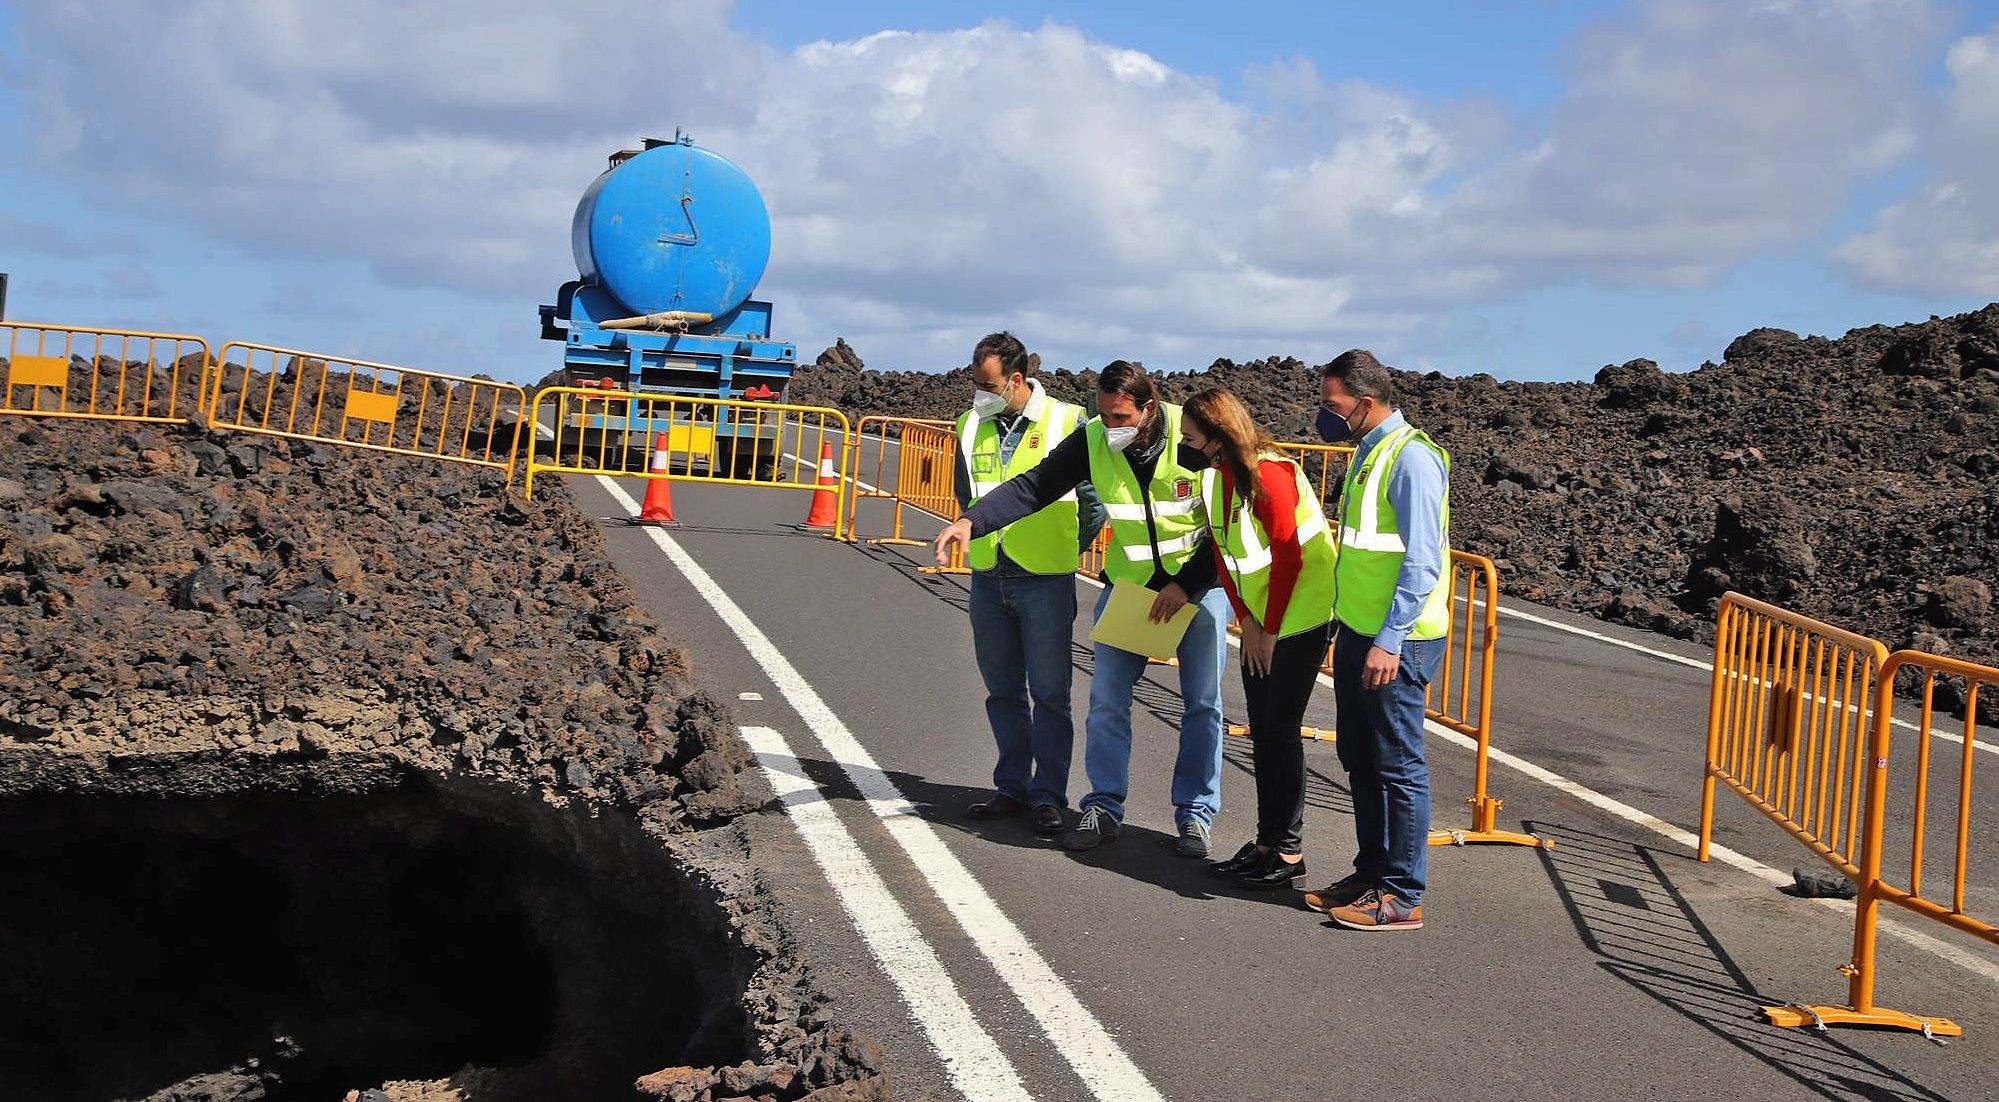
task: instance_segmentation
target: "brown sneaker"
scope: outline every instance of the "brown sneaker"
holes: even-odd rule
[[[1416,930],[1423,927],[1421,905],[1412,907],[1396,895],[1376,889],[1370,889],[1349,905],[1334,908],[1328,912],[1330,918],[1343,928],[1360,931]]]
[[[1336,908],[1349,905],[1366,893],[1372,886],[1358,873],[1354,873],[1324,888],[1303,893],[1302,898],[1305,908],[1322,913],[1329,913]]]

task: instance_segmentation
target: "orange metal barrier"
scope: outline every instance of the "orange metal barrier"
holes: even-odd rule
[[[856,423],[854,437],[849,446],[852,455],[847,464],[855,478],[849,499],[848,532],[857,538],[860,502],[865,499],[885,499],[893,502],[891,535],[867,542],[912,545],[928,543],[903,537],[903,508],[911,503],[899,494],[902,469],[899,461],[893,468],[889,463],[890,444],[900,444],[906,429],[918,426],[949,431],[953,423],[941,420],[865,415]],[[874,460],[870,467],[867,454],[872,445]],[[954,511],[940,519],[956,519]]]
[[[850,446],[849,465],[857,472],[848,513],[849,535],[857,531],[860,499],[866,497],[893,501],[891,534],[866,541],[875,544],[927,546],[930,541],[908,538],[903,534],[904,508],[914,508],[950,523],[961,515],[955,490],[956,440],[951,421],[869,415],[862,418]],[[962,551],[954,551],[950,565],[917,567],[923,573],[969,574]],[[875,453],[871,482],[864,482],[860,472],[869,470],[864,454],[871,444]],[[891,442],[897,445],[895,462],[891,468],[888,457]],[[871,437],[864,431],[871,426],[877,430]],[[887,436],[890,431],[897,433],[893,441]]]
[[[531,449],[525,463],[524,494],[531,499],[536,478],[542,474],[601,475],[812,491],[821,491],[819,458],[829,446],[838,457],[837,486],[823,487],[836,494],[832,538],[848,539],[845,495],[852,487],[852,428],[844,412],[829,408],[574,387],[549,387],[536,392],[530,403],[528,421],[549,428],[556,437]],[[664,437],[666,469],[653,471],[654,452]]]
[[[1431,845],[1482,843],[1551,846],[1554,842],[1528,834],[1497,829],[1497,818],[1504,801],[1488,792],[1489,758],[1492,739],[1492,692],[1498,628],[1496,567],[1491,559],[1453,549],[1449,583],[1453,610],[1442,663],[1428,690],[1425,715],[1434,722],[1477,740],[1474,791],[1465,801],[1473,809],[1470,829],[1431,831]]]
[[[512,477],[523,427],[519,416],[526,403],[525,391],[518,385],[243,342],[224,344],[211,374],[204,409],[214,427],[500,469]]]
[[[1962,1027],[1948,1019],[1910,1014],[1874,1005],[1879,904],[1882,900],[1997,945],[1999,928],[1965,911],[1977,722],[1980,692],[1999,683],[1999,669],[1914,651],[1889,654],[1882,643],[1730,592],[1721,602],[1704,777],[1699,858],[1709,859],[1716,780],[1722,781],[1858,886],[1852,957],[1841,970],[1849,976],[1849,1003],[1843,1006],[1790,1004],[1763,1008],[1771,1023],[1785,1027],[1845,1025],[1884,1026],[1919,1031],[1932,1038],[1961,1035]],[[1963,728],[1957,780],[1949,900],[1924,895],[1923,879],[1931,801],[1938,678],[1950,679]],[[1910,673],[1922,690],[1913,775],[1894,787],[1897,813],[1890,819],[1892,730],[1896,679]],[[1882,873],[1891,828],[1907,843],[1908,860],[1894,871],[1899,883]]]
[[[1278,452],[1299,462],[1308,482],[1315,490],[1322,507],[1330,517],[1334,515],[1347,466],[1356,451],[1352,446],[1288,441],[1275,444]],[[1337,524],[1334,530],[1337,537]]]
[[[1852,958],[1842,969],[1849,977],[1849,1004],[1764,1008],[1772,1023],[1789,1027],[1841,1025],[1886,1026],[1918,1031],[1933,1038],[1962,1035],[1962,1026],[1946,1018],[1917,1015],[1875,1006],[1876,946],[1880,901],[1890,901],[1915,914],[1998,945],[1999,929],[1988,919],[1972,916],[1966,909],[1978,709],[1981,692],[1999,688],[1999,669],[1906,649],[1887,657],[1880,665],[1868,748],[1855,773],[1866,776],[1858,869],[1849,873],[1858,885]],[[1939,676],[1954,682],[1957,718],[1962,724],[1962,750],[1957,759],[1955,828],[1945,847],[1952,861],[1948,898],[1924,894],[1924,878],[1928,821],[1933,800],[1932,771],[1938,756],[1933,754]],[[1921,704],[1906,810],[1894,817],[1897,828],[1906,828],[1908,861],[1896,870],[1899,884],[1883,874],[1883,859],[1888,850],[1892,709],[1894,681],[1905,670],[1919,675]]]
[[[201,408],[209,364],[209,346],[203,338],[189,335],[0,321],[5,353],[5,388],[0,393],[0,414],[163,423],[182,421]]]
[[[1716,781],[1722,782],[1847,876],[1857,877],[1866,743],[1865,725],[1874,698],[1877,675],[1889,654],[1880,642],[1731,592],[1721,602],[1712,682],[1700,833],[1700,859],[1707,860],[1711,837]]]
[[[1111,544],[1112,530],[1107,524],[1089,547],[1083,551],[1079,563],[1079,573],[1101,581],[1103,577],[1105,559]]]

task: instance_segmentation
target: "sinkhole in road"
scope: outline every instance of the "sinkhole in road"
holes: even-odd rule
[[[0,1099],[250,1098],[331,1100],[394,1080],[478,1079],[485,1100],[634,1097],[633,1079],[666,1066],[732,1064],[755,1055],[743,994],[755,961],[731,935],[723,907],[630,817],[553,805],[518,788],[393,768],[384,780],[358,786],[295,772],[278,785],[215,784],[212,773],[178,789],[171,766],[110,796],[83,790],[26,792],[0,803]]]

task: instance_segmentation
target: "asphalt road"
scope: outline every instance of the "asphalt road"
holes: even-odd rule
[[[1944,1048],[1901,1032],[1779,1030],[1761,1022],[1763,1003],[1844,1001],[1852,908],[1782,895],[1770,881],[1815,859],[1761,816],[1724,792],[1718,840],[1742,854],[1736,864],[1695,862],[1683,835],[1697,817],[1708,680],[1702,649],[1554,611],[1503,604],[1494,727],[1505,758],[1492,769],[1491,791],[1506,800],[1501,824],[1555,839],[1550,850],[1503,846],[1433,848],[1425,930],[1395,936],[1346,933],[1297,906],[1295,895],[1235,892],[1171,852],[1170,773],[1178,708],[1173,671],[1159,668],[1139,688],[1127,829],[1102,851],[1072,856],[1017,823],[978,823],[961,813],[988,788],[993,751],[965,619],[965,580],[917,572],[921,549],[849,545],[798,532],[805,493],[675,483],[678,527],[663,533],[623,525],[644,486],[571,478],[583,508],[606,518],[606,542],[650,609],[695,656],[697,681],[733,705],[784,799],[746,821],[763,872],[833,1002],[834,1019],[881,1042],[904,1098],[1536,1098],[1999,1099],[1999,954],[1980,942],[1909,917],[1881,942],[1881,1005],[1957,1019],[1968,1035]],[[1308,743],[1307,858],[1313,887],[1343,874],[1353,850],[1345,778],[1330,743]],[[1431,739],[1436,827],[1465,825],[1473,756],[1454,742]],[[1231,740],[1215,849],[1231,853],[1254,829],[1247,741]],[[1090,668],[1087,611],[1076,631],[1078,742],[1070,799],[1083,795],[1081,709]],[[1999,825],[1988,786],[1971,819],[1975,838]],[[1332,726],[1331,689],[1320,689],[1306,722]],[[863,506],[864,533],[886,526],[885,507]],[[1972,913],[1994,913],[1977,885],[1974,859]],[[1244,714],[1233,675],[1226,696],[1232,720]]]

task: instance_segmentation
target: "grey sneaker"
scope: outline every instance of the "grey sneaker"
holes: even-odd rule
[[[1189,820],[1180,824],[1176,848],[1180,856],[1191,858],[1206,858],[1210,852],[1210,829],[1206,822],[1198,820]]]
[[[1116,839],[1120,828],[1118,822],[1099,807],[1091,807],[1084,810],[1076,826],[1061,837],[1063,848],[1070,851],[1086,851]]]

